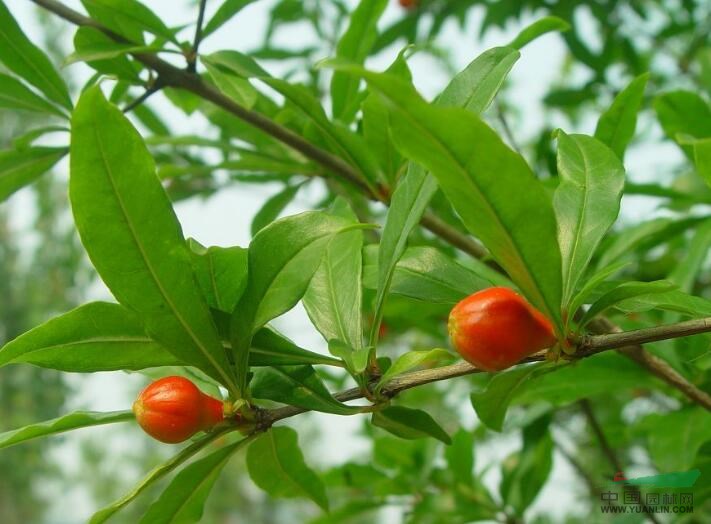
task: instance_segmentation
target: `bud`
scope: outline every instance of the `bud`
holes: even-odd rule
[[[133,404],[133,410],[137,421],[144,431],[155,439],[165,443],[177,443],[185,441],[200,431],[206,431],[212,428],[224,419],[223,402],[203,393],[188,379],[178,376],[171,376],[157,380],[144,389]]]

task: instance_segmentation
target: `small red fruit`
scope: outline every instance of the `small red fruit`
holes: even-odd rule
[[[170,376],[158,380],[152,383],[141,392],[133,405],[133,411],[139,424],[147,434],[164,443],[177,443],[185,441],[199,431],[207,431],[224,419],[223,402],[203,393],[188,379],[178,376]]]
[[[525,357],[543,349],[551,347],[557,342],[553,328],[549,320],[522,297],[510,289],[502,287],[493,287],[475,293],[459,302],[450,312],[448,327],[450,337],[456,349],[465,360],[486,371],[498,371],[514,365]]]
[[[414,9],[418,7],[419,1],[417,0],[399,0],[399,3],[403,8],[408,9]]]

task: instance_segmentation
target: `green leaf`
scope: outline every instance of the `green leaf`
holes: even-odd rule
[[[251,232],[252,236],[256,235],[259,231],[277,219],[282,212],[293,199],[301,187],[300,185],[294,185],[292,186],[287,186],[281,191],[267,200],[253,218],[251,226]]]
[[[508,279],[476,260],[471,261],[471,267],[466,267],[454,260],[435,248],[426,246],[407,247],[394,271],[389,291],[394,294],[398,294],[431,303],[454,304],[476,291],[495,285],[513,286]],[[377,245],[370,245],[365,248],[364,285],[371,289],[377,289]]]
[[[221,91],[240,105],[249,108],[253,107],[257,100],[258,93],[248,80],[229,71],[225,72],[221,68],[214,66],[211,62],[202,60],[207,69],[209,74],[219,89]]]
[[[394,185],[403,161],[401,156],[394,146],[390,134],[390,128],[388,110],[381,98],[375,93],[369,93],[366,97],[361,106],[362,115],[361,122],[363,138],[369,148],[377,158],[384,173],[389,185]],[[398,54],[398,56],[386,71],[397,75],[407,80],[411,80],[411,74],[404,55],[405,49]]]
[[[699,175],[706,183],[711,188],[711,138],[697,139],[681,138],[677,137],[677,141],[684,146],[689,147],[692,149],[694,164]]]
[[[14,110],[23,110],[51,114],[66,119],[67,115],[54,105],[37,95],[22,83],[13,77],[0,73],[0,108],[6,108]]]
[[[0,151],[0,203],[6,199],[15,192],[34,181],[58,162],[67,152],[67,148],[39,147],[32,147],[18,151],[10,150]]]
[[[377,38],[377,24],[387,5],[388,0],[361,0],[349,19],[349,26],[339,41],[336,50],[336,57],[355,64],[363,64],[375,42]],[[355,115],[358,106],[354,102],[357,96],[360,79],[344,72],[337,72],[332,76],[331,85],[332,110],[334,117],[349,123]]]
[[[435,348],[436,349],[417,351],[410,351],[400,356],[387,370],[382,376],[375,388],[376,393],[378,391],[392,379],[417,367],[421,367],[430,368],[435,367],[441,363],[453,359],[454,355],[445,349]]]
[[[699,407],[692,407],[669,413],[649,415],[640,421],[633,431],[643,431],[649,442],[649,452],[655,464],[661,473],[667,473],[687,470],[693,467],[698,453],[702,445],[711,439],[711,414]]]
[[[126,54],[136,52],[157,52],[157,48],[117,42],[104,33],[95,28],[84,26],[77,29],[74,38],[75,51],[65,61],[66,65],[79,61],[87,62],[91,67],[104,74],[113,75],[133,83],[141,82],[138,73],[142,67],[135,62],[130,61]]]
[[[678,135],[687,135],[691,137],[701,139],[711,137],[711,108],[701,96],[693,92],[680,90],[663,94],[655,99],[654,105],[660,124],[668,137],[675,140]],[[693,149],[685,144],[682,148],[689,157],[693,159]]]
[[[598,121],[594,136],[609,147],[622,161],[626,149],[634,134],[637,120],[637,115],[642,104],[645,89],[650,73],[644,73],[636,78],[616,96],[608,110],[602,114]]]
[[[641,295],[645,295],[668,292],[676,287],[670,282],[661,280],[652,282],[625,282],[606,293],[593,303],[583,316],[579,323],[580,326],[584,326],[594,318],[620,302]]]
[[[358,169],[364,175],[366,184],[371,184],[383,177],[378,164],[362,137],[336,122],[330,122],[319,100],[304,86],[290,83],[283,80],[272,77],[250,57],[235,51],[221,51],[207,56],[200,57],[203,63],[209,63],[228,70],[235,74],[249,78],[257,78],[283,96],[324,140],[327,148]]]
[[[303,299],[303,304],[312,322],[327,342],[338,340],[357,350],[363,348],[362,317],[362,288],[361,283],[363,234],[359,229],[340,234],[331,241],[324,254],[320,266],[311,280]],[[332,213],[353,223],[357,223],[357,217],[344,201],[338,199]]]
[[[501,432],[507,409],[519,388],[540,371],[544,370],[543,364],[533,364],[520,366],[508,371],[495,374],[487,385],[485,390],[471,394],[471,402],[481,422],[492,430]]]
[[[167,461],[155,467],[132,489],[122,497],[118,499],[108,506],[100,510],[93,515],[89,521],[89,524],[101,524],[140,495],[144,491],[185,462],[209,444],[224,434],[228,430],[224,430],[211,433],[187,446]]]
[[[281,366],[307,364],[321,364],[342,367],[342,361],[301,348],[288,339],[268,327],[264,327],[257,331],[252,340],[249,359],[250,366]]]
[[[685,316],[695,318],[707,316],[711,316],[711,301],[684,293],[678,290],[674,290],[661,293],[647,294],[625,299],[617,304],[616,308],[624,312],[640,312],[659,309],[679,313]]]
[[[486,110],[501,87],[511,69],[520,56],[520,52],[511,47],[495,47],[484,52],[476,58],[465,68],[454,77],[436,100],[435,104],[439,106],[463,107],[477,114],[481,114]]]
[[[629,264],[626,262],[620,262],[603,268],[592,274],[582,287],[571,299],[568,307],[569,315],[573,316],[582,305],[589,302],[586,301],[593,291],[599,287],[608,277],[616,273]]]
[[[18,429],[0,433],[0,449],[16,445],[36,438],[40,438],[78,429],[89,427],[133,420],[135,415],[130,411],[118,411],[105,413],[95,412],[86,412],[78,411],[58,418],[39,423],[32,424]]]
[[[361,412],[359,408],[347,406],[336,400],[331,394],[311,366],[286,366],[282,367],[269,367],[256,370],[250,384],[252,395],[256,398],[270,400],[306,409],[342,415],[350,415]]]
[[[359,375],[363,373],[367,367],[370,354],[371,346],[361,348],[357,350],[350,346],[336,339],[330,339],[328,346],[329,352],[333,355],[341,359],[345,364],[350,373],[354,375]]]
[[[507,45],[513,48],[520,49],[540,36],[553,31],[569,31],[570,25],[562,19],[554,16],[546,16],[531,24],[522,30],[512,42]]]
[[[375,317],[370,338],[371,343],[375,343],[385,300],[391,284],[398,260],[402,257],[410,232],[417,225],[438,188],[437,179],[426,171],[422,165],[411,162],[405,174],[399,182],[392,196],[380,245],[378,260],[378,282],[375,306]],[[436,100],[435,104],[439,106],[463,107],[477,114],[483,112],[488,106],[500,88],[507,74],[520,55],[517,51],[511,48],[493,48],[483,53],[475,59],[462,71],[456,75]]]
[[[246,287],[248,275],[248,250],[237,246],[226,248],[214,246],[205,248],[192,239],[188,239],[188,244],[191,249],[191,261],[198,283],[209,306],[227,313],[231,313],[235,307]]]
[[[203,39],[218,29],[245,7],[255,1],[253,0],[225,0],[202,30]]]
[[[204,505],[214,485],[222,471],[233,455],[251,441],[254,437],[248,437],[237,442],[217,450],[201,459],[190,464],[177,474],[160,496],[148,509],[141,519],[139,524],[183,524],[199,522],[203,515]]]
[[[372,424],[385,430],[401,438],[411,440],[430,437],[435,438],[446,444],[451,444],[451,438],[431,416],[424,411],[416,409],[412,409],[400,406],[392,406],[387,408],[374,412],[372,416]]]
[[[452,436],[452,443],[444,451],[445,458],[447,462],[449,469],[453,474],[455,481],[466,486],[472,485],[473,481],[474,459],[474,452],[475,444],[473,434],[461,428]]]
[[[237,363],[236,367],[242,392],[245,386],[250,343],[254,332],[272,319],[291,309],[305,293],[310,280],[316,271],[331,239],[350,223],[341,218],[321,212],[307,212],[276,221],[260,231],[251,242],[249,249],[249,274],[247,287],[233,313],[231,325],[232,346]]]
[[[680,219],[664,217],[632,225],[618,232],[611,242],[607,244],[597,264],[599,269],[610,265],[626,255],[632,253],[641,245],[657,245],[686,230],[700,220],[696,218],[684,218]]]
[[[605,352],[572,363],[557,366],[554,372],[532,376],[513,393],[512,405],[523,405],[544,402],[556,407],[565,406],[584,398],[592,398],[612,392],[620,395],[635,388],[644,388],[657,389],[661,384],[659,380],[631,360],[615,352]]]
[[[462,219],[466,227],[481,240],[530,301],[556,324],[560,325],[561,286],[560,253],[556,239],[556,223],[550,199],[521,156],[507,147],[493,130],[475,115],[465,110],[431,107],[409,85],[390,76],[355,70],[359,74],[365,76],[372,88],[378,90],[389,101],[393,117],[393,136],[398,147],[407,157],[422,164],[433,173],[446,196]]]
[[[374,309],[374,318],[369,339],[370,345],[376,345],[386,297],[392,281],[396,266],[406,247],[408,237],[413,228],[418,224],[430,201],[437,190],[437,181],[420,166],[411,162],[408,167],[407,173],[398,184],[391,200],[378,252],[378,281]]]
[[[503,501],[514,509],[519,516],[523,516],[525,511],[533,502],[545,484],[552,470],[554,445],[549,428],[550,417],[542,417],[523,429],[523,446],[521,451],[504,460],[502,467],[502,478],[500,490]]]
[[[117,108],[108,103],[98,87],[93,87],[82,94],[72,119],[70,198],[76,225],[83,243],[97,271],[119,302],[142,315],[149,334],[185,363],[196,366],[234,391],[236,387],[228,370],[227,357],[190,266],[190,256],[177,219],[168,198],[155,173],[154,163],[139,134]]]
[[[91,17],[116,33],[127,38],[132,43],[144,43],[143,31],[159,36],[179,45],[173,33],[162,21],[159,17],[143,4],[135,0],[80,0]]]
[[[57,72],[49,59],[23,32],[9,11],[4,2],[0,0],[0,60],[9,69],[37,88],[49,99],[68,109],[72,108],[71,100],[65,83]]]
[[[685,251],[684,255],[668,276],[667,280],[678,286],[680,290],[687,293],[691,293],[695,282],[702,270],[705,261],[711,248],[711,219],[708,219],[700,224]]]
[[[323,509],[328,511],[328,501],[324,485],[317,475],[305,464],[303,455],[298,445],[297,433],[292,429],[285,427],[275,427],[266,432],[250,445],[247,452],[247,467],[252,480],[272,497],[306,497],[311,499]]]
[[[567,306],[596,249],[618,216],[625,178],[624,168],[615,154],[606,146],[594,138],[583,135],[568,135],[559,130],[558,135],[558,156],[557,160],[560,183],[554,194],[553,203],[558,225],[558,238],[562,262],[563,290],[563,306]]]
[[[6,344],[0,351],[0,366],[16,363],[28,363],[42,367],[71,372],[93,372],[119,370],[137,370],[160,366],[183,365],[181,361],[145,333],[143,323],[137,314],[117,304],[101,302],[92,302],[47,321]]]

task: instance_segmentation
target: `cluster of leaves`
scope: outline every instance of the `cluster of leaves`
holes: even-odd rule
[[[508,2],[425,2],[384,29],[378,29],[387,1],[362,0],[351,13],[346,3],[284,0],[274,5],[263,47],[248,54],[232,49],[201,55],[146,6],[134,0],[82,0],[87,13],[99,27],[79,26],[68,63],[83,62],[96,71],[75,102],[49,58],[26,37],[4,3],[0,3],[0,60],[12,74],[0,76],[0,106],[43,114],[51,125],[33,129],[0,154],[0,198],[7,198],[70,154],[69,195],[76,228],[93,266],[118,303],[90,302],[34,328],[0,348],[0,365],[25,364],[78,373],[177,367],[246,408],[279,404],[343,416],[373,411],[366,433],[374,439],[370,464],[347,463],[327,473],[329,495],[321,478],[306,465],[293,428],[264,428],[236,442],[229,426],[204,435],[149,473],[130,493],[93,515],[92,523],[105,521],[156,482],[182,466],[145,515],[142,522],[199,521],[206,498],[229,460],[244,447],[251,480],[273,497],[307,497],[326,510],[331,497],[340,506],[316,521],[332,522],[405,500],[412,523],[522,518],[551,474],[554,446],[551,425],[568,428],[581,398],[605,398],[601,413],[620,442],[641,441],[657,469],[701,467],[708,471],[707,433],[699,423],[687,453],[678,457],[673,448],[683,437],[659,430],[708,418],[700,408],[681,407],[681,395],[617,353],[604,354],[572,364],[520,366],[508,372],[474,378],[471,400],[481,425],[471,432],[459,427],[453,414],[444,429],[429,413],[453,412],[459,404],[441,394],[412,392],[392,404],[379,394],[392,380],[418,368],[439,366],[448,360],[444,320],[451,305],[472,292],[496,284],[516,288],[551,319],[561,342],[575,337],[603,314],[612,314],[625,327],[711,314],[703,272],[711,239],[711,223],[698,209],[711,201],[711,143],[707,42],[695,35],[682,64],[706,93],[678,90],[655,93],[652,105],[663,131],[689,158],[684,168],[694,181],[684,188],[633,185],[633,191],[663,198],[670,216],[614,230],[625,185],[624,155],[634,136],[639,110],[648,106],[649,63],[640,58],[637,44],[620,30],[617,16],[644,16],[647,3],[668,15],[663,2],[634,2],[626,15],[616,3],[584,2],[601,25],[606,45],[596,54],[572,27],[575,9],[570,2],[526,2],[553,13],[527,27],[507,45],[486,50],[456,74],[436,98],[428,102],[415,90],[407,58],[420,49],[442,55],[433,42],[446,21],[485,5],[484,28],[505,23],[518,13]],[[595,74],[580,92],[551,92],[545,101],[573,116],[594,99],[614,64],[624,62],[630,81],[603,110],[593,135],[543,130],[545,148],[533,143],[531,163],[487,123],[485,114],[526,45],[549,31],[561,32],[572,57]],[[183,235],[172,204],[179,199],[211,194],[226,184],[276,182],[284,186],[254,217],[249,247],[206,247]],[[219,132],[219,140],[173,133],[163,119],[133,94],[136,89],[161,90],[180,112],[201,112]],[[0,434],[0,448],[74,429],[131,420],[131,413],[77,413]],[[492,493],[474,467],[474,449],[506,427],[521,434],[521,449],[502,462],[499,494]],[[702,386],[708,383],[707,339],[698,337],[651,346],[685,377]],[[330,357],[299,347],[268,324],[301,302],[330,350]],[[610,392],[627,393],[641,389],[661,412],[626,428],[620,414],[632,396],[610,399]],[[156,75],[146,64],[163,55],[181,55],[202,70],[186,82]],[[302,50],[275,48],[275,35],[290,24],[307,21],[319,44]],[[313,211],[277,219],[303,186],[323,184],[327,196]],[[204,40],[252,2],[227,0],[207,18],[200,34]],[[365,69],[365,59],[403,41],[417,44],[400,52],[384,73]],[[350,380],[370,393],[375,406],[349,406],[333,395]],[[484,259],[463,258],[447,241],[474,237]],[[297,68],[288,80],[274,76],[260,62],[275,60]],[[670,16],[670,41],[695,29],[686,18]],[[69,144],[60,148],[37,145],[47,133],[70,133]],[[557,144],[547,178],[531,170]],[[434,217],[442,223],[433,238],[416,227]],[[415,345],[432,349],[394,355],[392,345]],[[119,106],[126,107],[147,132],[143,137]],[[703,8],[689,1],[685,13],[692,22]],[[332,58],[310,68],[325,44]],[[219,163],[203,159],[206,148],[220,153]],[[329,109],[319,95],[328,80]],[[654,89],[666,88],[654,70]],[[214,441],[222,444],[192,461]],[[386,215],[371,200],[388,203]],[[382,344],[383,320],[391,331]],[[517,416],[505,418],[510,405]]]

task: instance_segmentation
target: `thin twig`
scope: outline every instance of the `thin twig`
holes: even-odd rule
[[[390,195],[387,190],[382,191],[374,190],[360,172],[337,156],[314,145],[289,129],[254,111],[244,108],[195,75],[169,64],[153,54],[133,53],[133,57],[158,73],[166,85],[187,90],[214,104],[268,134],[326,168],[333,173],[362,191],[367,197],[388,204]],[[421,222],[423,226],[470,255],[479,258],[486,252],[483,247],[467,235],[462,234],[450,225],[426,215]],[[35,3],[62,18],[76,25],[92,27],[103,32],[115,41],[126,43],[126,39],[91,19],[55,0],[31,0]]]
[[[613,467],[616,473],[625,471],[623,465],[616,453],[610,444],[595,414],[591,404],[586,398],[578,402],[593,432],[603,453],[612,467]],[[639,493],[640,503],[642,510],[646,515],[649,520],[655,524],[660,524],[657,518],[641,500],[641,494],[639,486],[629,486],[629,488]]]
[[[579,345],[580,350],[595,349],[612,349],[681,337],[707,332],[711,330],[711,317],[696,319],[669,325],[665,325],[618,333],[603,334],[585,337]]]
[[[125,106],[122,110],[123,113],[127,113],[131,111],[140,105],[145,101],[152,95],[160,90],[162,86],[157,80],[152,86],[146,89],[144,93],[135,99]]]
[[[610,445],[604,433],[604,432],[595,415],[589,400],[584,399],[579,402],[580,407],[596,437],[601,449],[609,462],[612,465],[616,472],[622,472],[624,468],[616,453]]]
[[[206,0],[200,0],[199,11],[196,26],[196,30],[190,55],[188,58],[188,64],[187,69],[189,73],[196,73],[196,65],[199,47],[202,39],[202,33],[204,16],[206,5]]]
[[[511,147],[520,155],[522,154],[519,146],[508,123],[508,121],[501,104],[497,102],[496,104],[497,116],[502,126],[504,133],[508,140]]]

